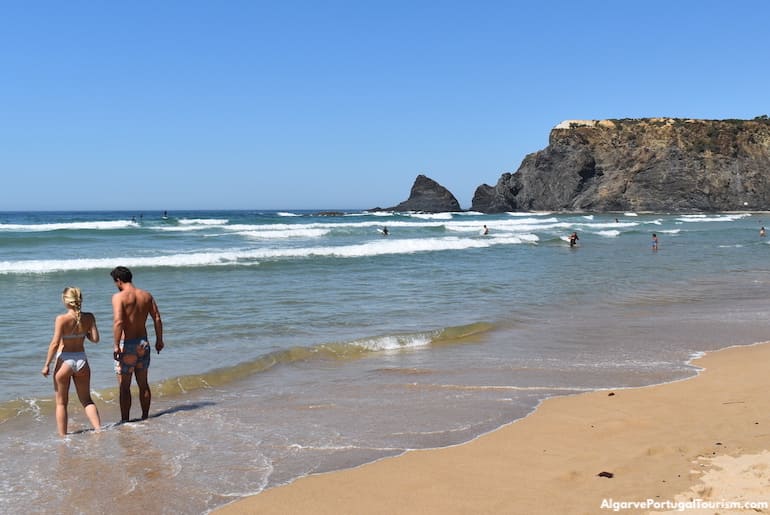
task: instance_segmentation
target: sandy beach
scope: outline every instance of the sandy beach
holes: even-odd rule
[[[448,448],[415,451],[350,470],[310,476],[229,505],[215,512],[219,515],[242,514],[386,514],[409,513],[432,514],[569,514],[674,512],[699,513],[769,513],[770,478],[770,343],[714,351],[692,362],[703,369],[697,376],[677,382],[635,389],[608,390],[545,400],[533,414],[466,444]]]

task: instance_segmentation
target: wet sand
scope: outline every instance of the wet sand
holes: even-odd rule
[[[693,362],[704,370],[691,379],[643,388],[609,390],[547,400],[529,416],[465,444],[449,448],[415,451],[349,470],[311,476],[231,504],[214,512],[218,515],[261,514],[551,514],[639,513],[685,509],[685,513],[770,513],[770,508],[735,510],[723,502],[770,502],[770,427],[770,343],[714,351]]]

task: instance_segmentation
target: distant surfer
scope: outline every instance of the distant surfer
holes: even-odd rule
[[[487,235],[489,234],[489,230],[487,226],[485,225],[483,225],[482,235]]]
[[[655,232],[652,235],[652,249],[653,251],[657,251],[658,249],[658,238]]]
[[[764,237],[766,236],[766,232],[764,226],[762,226],[759,233],[760,237]]]
[[[387,227],[385,226],[382,227],[381,232],[384,236],[388,236],[389,235],[389,231]]]
[[[573,232],[569,237],[569,243],[570,247],[574,247],[576,246],[579,239],[579,238],[576,232]]]
[[[162,217],[163,220],[167,220],[168,218],[168,216],[167,211],[164,211]]]

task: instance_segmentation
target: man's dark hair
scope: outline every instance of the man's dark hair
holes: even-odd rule
[[[111,271],[110,274],[114,281],[120,280],[125,283],[129,283],[132,282],[132,274],[130,270],[126,267],[122,266],[118,266]]]

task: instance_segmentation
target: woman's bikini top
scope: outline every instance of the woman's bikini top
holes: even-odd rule
[[[60,338],[64,339],[83,338],[84,338],[89,334],[86,332],[84,333],[80,333],[74,334],[64,335]]]

